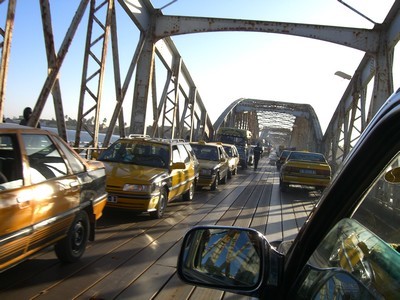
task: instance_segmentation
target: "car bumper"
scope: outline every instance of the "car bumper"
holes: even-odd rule
[[[109,192],[106,206],[113,208],[120,208],[140,212],[146,212],[155,211],[159,200],[159,194],[153,195],[131,195],[121,194]]]
[[[327,187],[330,182],[330,178],[320,178],[310,177],[290,176],[282,176],[281,179],[282,183],[289,184],[293,184],[310,186],[321,187]]]
[[[107,194],[105,194],[103,195],[97,199],[93,201],[93,212],[95,216],[96,221],[97,220],[102,216],[103,210],[106,205],[107,201]]]
[[[215,180],[216,176],[204,176],[200,175],[199,177],[196,185],[202,187],[204,187],[211,186]]]

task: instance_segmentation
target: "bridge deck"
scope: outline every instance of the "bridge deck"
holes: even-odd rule
[[[283,194],[279,190],[276,167],[268,165],[268,158],[263,158],[257,171],[250,169],[241,171],[224,185],[220,185],[218,191],[212,192],[205,190],[197,192],[192,203],[177,200],[171,203],[164,218],[160,220],[153,220],[145,215],[134,215],[130,212],[106,210],[98,225],[96,242],[90,243],[81,261],[75,264],[65,265],[58,262],[51,248],[13,268],[0,274],[0,299],[53,299],[57,298],[66,299],[167,299],[222,299],[222,292],[189,286],[182,283],[176,275],[176,262],[180,247],[182,237],[186,231],[194,225],[213,224],[242,226],[254,228],[265,234],[270,241],[293,239],[296,235],[319,196],[316,192],[302,189],[294,189]],[[229,298],[233,295],[224,295]]]

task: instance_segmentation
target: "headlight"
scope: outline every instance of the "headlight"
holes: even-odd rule
[[[140,192],[151,193],[154,188],[154,184],[150,185],[143,185],[129,184],[125,184],[123,187],[123,191],[130,192]]]
[[[199,173],[201,174],[199,175],[203,175],[210,176],[214,174],[214,170],[212,169],[201,169]]]

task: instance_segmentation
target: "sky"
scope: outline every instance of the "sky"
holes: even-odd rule
[[[310,104],[316,112],[324,132],[349,82],[350,81],[334,75],[337,70],[352,75],[364,56],[363,52],[334,44],[305,38],[273,34],[242,32],[219,32],[176,36],[172,38],[197,87],[203,102],[208,110],[212,122],[214,122],[229,104],[240,98],[247,98]],[[363,28],[372,28],[373,24],[336,0],[240,0],[152,0],[154,8],[162,8],[163,15],[179,15],[230,18],[328,25]],[[6,92],[4,112],[5,117],[19,117],[26,106],[34,106],[47,75],[47,64],[40,16],[39,1],[25,0],[18,0],[17,4]],[[87,19],[87,13],[75,36],[60,73],[60,82],[65,114],[76,120],[79,97]],[[121,10],[117,10],[117,19],[122,77],[124,78],[138,39],[138,30],[129,18]],[[50,1],[55,38],[56,50],[58,50],[78,5],[78,0]],[[346,0],[345,2],[377,23],[382,22],[394,1],[390,0]],[[112,77],[112,61],[110,56],[107,61],[104,89],[100,118],[110,120],[115,103],[114,84]],[[40,118],[54,119],[54,108],[50,97]],[[124,105],[125,122],[130,120],[132,91],[131,87]],[[4,22],[5,4],[0,6],[0,21]],[[395,68],[395,89],[400,86],[400,81]],[[399,54],[395,51],[395,66]]]

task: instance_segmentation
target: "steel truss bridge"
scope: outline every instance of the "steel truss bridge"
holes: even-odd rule
[[[79,26],[86,28],[86,41],[82,49],[83,56],[81,80],[79,99],[72,101],[78,107],[75,146],[79,146],[81,131],[87,131],[92,137],[91,145],[96,148],[99,142],[100,112],[105,85],[114,85],[114,106],[105,108],[112,111],[112,118],[103,144],[109,144],[115,126],[119,127],[119,135],[124,136],[131,133],[142,134],[146,133],[158,137],[186,138],[191,140],[211,139],[220,126],[235,126],[251,130],[256,137],[267,137],[274,143],[324,152],[335,168],[349,152],[368,123],[386,99],[393,91],[393,63],[394,51],[400,35],[400,0],[395,2],[382,24],[376,24],[372,29],[337,27],[324,25],[198,17],[164,15],[160,9],[155,9],[149,0],[80,0],[59,49],[55,48],[55,38],[49,0],[39,0],[48,69],[48,73],[36,101],[30,125],[37,124],[47,101],[52,96],[59,135],[67,140],[66,127],[63,107],[72,103],[63,99],[60,82],[63,78],[60,71]],[[265,99],[239,99],[229,105],[213,125],[195,83],[171,37],[183,34],[218,31],[243,31],[290,35],[330,42],[360,50],[365,54],[341,99],[325,133],[322,133],[317,116],[310,105],[281,102]],[[13,31],[17,0],[0,0],[0,6],[6,6],[4,15],[0,17],[1,34],[0,99],[0,120],[3,120],[9,60],[12,50]],[[129,18],[139,37],[136,45],[131,54],[131,61],[124,78],[121,74],[119,39],[117,20],[122,17]],[[112,57],[113,81],[106,83],[105,68],[108,56]],[[124,120],[124,106],[127,102],[132,106],[129,123]],[[93,117],[93,123],[89,126],[83,120]],[[150,118],[152,124],[148,129],[145,122]],[[129,89],[134,90],[129,97]],[[367,97],[368,87],[371,96]]]

